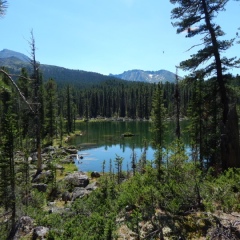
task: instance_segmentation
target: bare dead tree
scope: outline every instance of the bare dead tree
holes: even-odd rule
[[[35,104],[35,108],[34,110],[35,114],[34,118],[36,126],[36,144],[38,161],[37,162],[37,170],[36,175],[38,175],[42,170],[42,166],[41,147],[41,125],[40,110],[41,106],[40,101],[40,79],[39,68],[39,64],[36,60],[36,54],[35,56],[36,50],[35,40],[34,38],[33,31],[31,31],[31,38],[29,42],[29,43],[31,50],[31,64],[33,68],[33,76],[32,76],[34,83],[34,93],[33,100]]]
[[[35,113],[30,103],[26,100],[25,96],[24,96],[19,88],[12,78],[10,74],[9,74],[5,71],[2,69],[0,69],[0,73],[1,73],[6,76],[9,80],[10,82],[13,86],[17,92],[20,97],[28,107],[31,112],[34,113]]]

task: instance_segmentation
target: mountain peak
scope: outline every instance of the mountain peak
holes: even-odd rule
[[[14,57],[24,62],[30,63],[29,62],[31,61],[30,58],[23,54],[18,52],[7,49],[2,49],[4,50],[0,51],[0,58],[9,58]]]
[[[162,83],[169,82],[175,82],[176,76],[175,74],[171,72],[166,70],[150,71],[146,71],[137,69],[133,69],[133,70],[124,71],[122,74],[110,75],[124,80],[135,81],[145,82],[152,83],[164,82]]]

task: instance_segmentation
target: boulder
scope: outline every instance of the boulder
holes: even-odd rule
[[[66,149],[61,149],[61,152],[60,150],[59,155],[66,156],[69,154],[64,150]]]
[[[88,176],[81,172],[75,172],[71,174],[69,174],[69,175],[65,177],[65,181],[69,184],[75,187],[81,187],[85,188],[89,183],[89,179]]]
[[[91,191],[92,191],[98,188],[97,186],[97,182],[92,182],[94,183],[88,184],[85,188],[86,190]]]
[[[47,188],[47,184],[41,183],[37,184],[33,184],[32,187],[32,188],[36,188],[39,192],[46,192]]]
[[[78,150],[74,148],[66,148],[65,151],[70,154],[77,154]]]
[[[20,239],[24,236],[25,236],[31,233],[32,230],[34,226],[34,221],[31,217],[27,216],[22,216],[19,221],[19,223],[17,231],[13,239],[15,240]]]
[[[55,151],[55,147],[51,146],[49,146],[47,147],[43,149],[42,148],[42,153],[51,153],[49,152],[54,153]]]
[[[91,178],[99,178],[101,176],[99,172],[94,171],[94,172],[91,173]]]
[[[43,182],[45,183],[50,182],[48,181],[52,179],[52,173],[49,169],[48,171],[44,171],[38,174],[33,176],[32,182],[35,183],[41,183],[39,182],[43,183]]]
[[[39,239],[43,240],[47,239],[47,236],[49,232],[49,228],[42,226],[36,226],[38,227],[34,228],[32,238],[32,240],[37,240]]]
[[[77,198],[81,198],[84,197],[87,193],[88,195],[88,191],[84,188],[80,187],[76,187],[76,189],[75,187],[72,195],[72,199],[74,202]]]
[[[64,170],[65,169],[62,165],[58,164],[54,167],[58,170]]]
[[[62,194],[62,199],[65,203],[66,205],[67,201],[71,201],[72,199],[72,194],[69,192],[67,191]]]
[[[35,152],[30,155],[31,159],[31,163],[33,163],[37,161],[38,159],[38,154],[39,153]]]

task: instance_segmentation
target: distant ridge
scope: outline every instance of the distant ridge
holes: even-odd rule
[[[6,49],[2,49],[4,50],[0,51],[0,58],[11,58],[13,57],[18,59],[26,63],[30,63],[31,59],[30,61],[30,58],[25,55],[21,53]]]
[[[42,74],[43,80],[47,80],[51,78],[55,80],[59,86],[68,85],[66,84],[74,85],[74,87],[86,87],[94,85],[92,84],[97,84],[109,80],[116,79],[116,78],[104,75],[98,73],[85,71],[81,70],[75,70],[69,69],[62,67],[44,64],[41,63],[40,70]],[[5,50],[0,51],[0,67],[6,67],[10,73],[16,75],[20,75],[22,67],[25,67],[30,75],[32,72],[31,60],[26,55],[7,49],[3,49]],[[18,77],[14,76],[14,80]]]
[[[176,78],[174,73],[171,72],[166,70],[152,71],[147,71],[135,69],[136,70],[131,70],[123,72],[122,74],[118,74],[116,75],[110,74],[110,76],[113,76],[122,79],[132,81],[136,81],[152,83],[156,83],[160,82],[164,83],[168,81],[169,82],[175,82]]]
[[[52,78],[59,84],[73,84],[78,86],[96,84],[107,80],[114,79],[118,79],[130,81],[137,81],[149,83],[168,82],[175,82],[175,74],[169,71],[165,70],[154,71],[132,70],[126,71],[121,74],[114,75],[112,74],[108,75],[103,75],[98,73],[85,71],[81,70],[75,70],[69,69],[62,67],[44,64],[41,64],[40,68],[44,81]],[[7,67],[9,72],[13,74],[19,75],[23,67],[27,69],[30,74],[32,72],[31,59],[25,55],[21,53],[6,49],[3,49],[0,53],[0,66]]]

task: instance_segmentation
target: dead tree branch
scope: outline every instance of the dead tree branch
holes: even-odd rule
[[[24,101],[32,113],[35,113],[30,104],[26,99],[17,85],[12,78],[7,72],[2,69],[0,69],[0,73],[2,73],[9,79],[11,83],[17,91],[22,100]]]

